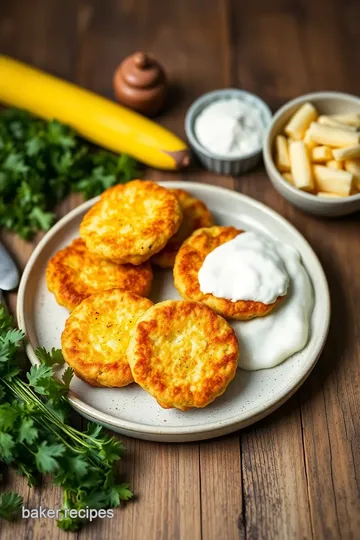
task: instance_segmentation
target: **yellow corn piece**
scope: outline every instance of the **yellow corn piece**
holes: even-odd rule
[[[307,148],[303,141],[296,141],[290,144],[290,157],[291,171],[294,183],[297,188],[307,191],[312,191],[314,188],[314,184],[312,170]]]
[[[347,147],[334,150],[332,152],[334,159],[338,160],[339,161],[343,161],[349,159],[353,159],[360,158],[360,144],[355,145]]]
[[[284,172],[286,173],[282,173],[284,174],[282,175],[285,180],[292,185],[294,185],[294,182],[292,174],[289,172]]]
[[[357,189],[360,190],[360,160],[345,160],[344,164],[345,168],[345,170],[352,174],[354,178],[354,185],[355,183]]]
[[[291,118],[284,130],[287,135],[292,137],[297,140],[299,140],[303,138],[307,129],[313,121],[317,118],[318,114],[314,106],[310,103],[303,104]]]
[[[338,195],[349,196],[353,185],[353,175],[347,171],[331,169],[331,168],[319,165],[314,165],[313,169],[315,181],[315,185],[318,192],[322,192],[333,193]]]
[[[317,195],[318,196],[329,198],[341,198],[346,197],[343,195],[339,195],[334,193],[326,192],[318,192]]]
[[[320,163],[324,163],[332,159],[332,152],[330,147],[326,146],[317,146],[312,149],[310,153],[311,159],[313,162]]]
[[[339,128],[347,131],[351,131],[355,132],[357,131],[357,127],[346,124],[339,121],[330,116],[322,115],[317,119],[317,122],[321,124]]]
[[[306,144],[306,145],[309,150],[310,151],[317,146],[317,143],[312,140],[310,136],[309,129],[305,132],[305,134],[304,139],[303,139]]]
[[[342,170],[343,168],[343,162],[335,160],[331,160],[326,163],[326,166],[332,169]]]
[[[351,132],[337,128],[323,125],[318,123],[313,122],[309,129],[309,135],[312,140],[317,143],[322,145],[326,145],[336,147],[344,147],[358,144],[360,141],[360,134],[353,132]]]
[[[346,114],[329,115],[330,117],[331,118],[342,123],[359,128],[360,128],[360,114],[358,113],[344,113]]]
[[[275,140],[275,161],[277,169],[281,172],[290,171],[290,163],[288,149],[288,145],[286,137],[282,135],[278,135]]]

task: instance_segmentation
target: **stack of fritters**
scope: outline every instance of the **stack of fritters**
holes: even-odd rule
[[[151,262],[163,268],[172,268],[181,245],[198,227],[211,227],[213,218],[204,203],[183,190],[168,190],[152,182],[136,180],[125,185],[116,186],[106,191],[84,217],[80,227],[80,237],[50,258],[47,270],[48,289],[53,292],[58,303],[73,311],[66,322],[62,337],[62,348],[65,359],[79,377],[92,386],[121,387],[135,381],[156,398],[163,408],[175,407],[184,410],[191,407],[203,407],[222,394],[235,374],[239,353],[238,343],[234,332],[227,322],[208,307],[198,302],[182,301],[166,301],[153,306],[151,301],[143,297],[149,295],[152,279]]]
[[[162,407],[185,410],[192,407],[204,407],[223,393],[235,374],[239,356],[239,345],[234,331],[223,317],[243,320],[266,315],[280,302],[280,297],[272,305],[240,300],[235,302],[200,292],[198,273],[207,255],[222,244],[231,240],[243,232],[232,227],[213,226],[213,218],[205,204],[185,191],[177,189],[168,190],[152,182],[136,180],[125,185],[118,185],[106,191],[83,218],[80,228],[80,237],[50,259],[47,270],[47,282],[58,303],[72,310],[62,335],[62,348],[65,359],[79,377],[93,386],[122,387],[134,381],[156,398]],[[145,296],[149,295],[152,279],[151,262],[163,268],[174,268],[175,285],[184,300],[180,301],[169,300],[154,305]]]

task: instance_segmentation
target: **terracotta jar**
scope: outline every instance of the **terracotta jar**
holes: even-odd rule
[[[115,72],[113,80],[114,91],[117,98],[122,104],[145,115],[150,116],[157,114],[163,105],[167,90],[167,82],[165,73],[162,67],[152,56],[142,52],[138,52],[126,58],[119,66]]]

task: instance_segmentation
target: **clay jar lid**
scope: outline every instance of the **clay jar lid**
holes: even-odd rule
[[[113,82],[115,95],[120,102],[126,106],[143,114],[150,116],[155,115],[163,105],[167,89],[167,83],[165,73],[162,67],[152,56],[142,52],[138,52],[124,59],[115,72]]]

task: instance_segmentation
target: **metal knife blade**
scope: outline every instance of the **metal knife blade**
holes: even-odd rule
[[[11,290],[17,287],[19,280],[19,274],[18,270],[10,256],[2,244],[0,242],[0,290]]]

